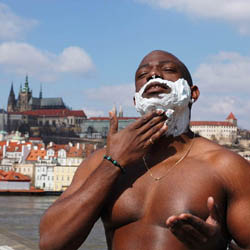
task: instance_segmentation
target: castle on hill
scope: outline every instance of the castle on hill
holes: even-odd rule
[[[13,88],[13,83],[12,83],[8,99],[7,110],[8,113],[15,112],[20,112],[33,110],[44,109],[64,109],[66,108],[62,98],[43,98],[42,95],[42,89],[40,89],[39,97],[33,97],[32,95],[32,91],[29,87],[28,76],[26,76],[26,81],[25,79],[24,87],[20,86],[19,94],[17,99],[15,98],[15,94]]]

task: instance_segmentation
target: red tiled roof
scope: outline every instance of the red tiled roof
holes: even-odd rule
[[[67,156],[70,157],[79,157],[83,156],[83,151],[81,147],[79,148],[78,149],[76,145],[74,146],[69,148],[68,153],[67,151]]]
[[[67,149],[65,148],[69,145],[67,144],[54,144],[54,142],[52,146],[48,145],[47,148],[48,149],[55,149],[53,150],[57,151],[61,149]]]
[[[230,119],[234,120],[237,120],[232,112],[231,112],[226,119],[227,120],[232,120]]]
[[[10,171],[6,172],[2,170],[0,170],[0,181],[22,181],[26,182],[31,180],[30,178],[20,173],[14,172],[15,171]]]
[[[42,158],[43,159],[46,155],[46,150],[36,149],[38,150],[32,149],[29,154],[27,158],[28,161],[37,161],[38,157]]]
[[[232,127],[233,125],[235,128],[235,124],[234,126],[231,122],[223,121],[191,121],[190,124],[190,126],[228,126]]]
[[[15,142],[9,142],[9,144],[6,148],[6,152],[21,152],[22,150],[22,146],[29,145],[33,144],[30,142],[21,143]]]
[[[82,117],[86,117],[86,116],[83,110],[70,110],[70,116]]]
[[[37,110],[33,110],[20,112],[15,112],[15,114],[20,114],[34,116],[43,116],[60,117],[66,117],[70,116],[79,117],[85,117],[86,119],[86,116],[83,110],[78,110],[60,109],[41,109]]]

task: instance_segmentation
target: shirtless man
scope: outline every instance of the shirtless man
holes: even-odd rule
[[[117,119],[114,113],[110,112],[110,131],[107,142],[107,147],[96,152],[82,163],[78,169],[71,185],[47,211],[41,219],[40,228],[40,246],[41,250],[77,249],[84,242],[96,221],[101,218],[104,225],[109,250],[217,250],[226,249],[232,238],[239,246],[230,246],[234,249],[250,249],[250,164],[238,155],[202,137],[194,137],[187,125],[183,132],[174,135],[176,128],[169,134],[173,118],[161,109],[149,111],[138,120],[121,131],[117,131]],[[199,96],[199,91],[197,87],[192,85],[192,79],[185,65],[173,55],[163,51],[153,51],[144,58],[137,69],[135,78],[136,94],[149,82],[141,97],[161,99],[163,93],[171,93],[172,89],[161,83],[161,79],[171,81],[173,89],[179,80],[185,85],[187,80],[190,91],[189,110],[194,102]],[[121,170],[113,160],[117,161],[122,168]],[[104,159],[104,154],[112,158]]]

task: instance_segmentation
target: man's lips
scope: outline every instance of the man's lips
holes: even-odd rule
[[[150,84],[146,87],[146,88],[143,94],[144,95],[146,96],[144,97],[150,97],[150,96],[159,94],[163,93],[167,93],[167,94],[171,92],[171,89],[167,86],[164,84],[158,82],[154,82]]]

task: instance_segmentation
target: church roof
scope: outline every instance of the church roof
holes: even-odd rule
[[[31,99],[30,97],[29,104],[32,105],[41,106],[41,108],[46,107],[57,107],[55,106],[63,107],[65,106],[63,101],[62,98],[45,98],[39,99],[41,98],[32,97]]]
[[[40,98],[37,98],[31,97],[29,101],[30,106],[31,105],[35,105],[40,106]]]
[[[64,104],[62,98],[42,98],[41,101],[41,109],[42,107],[55,106],[64,106]]]

